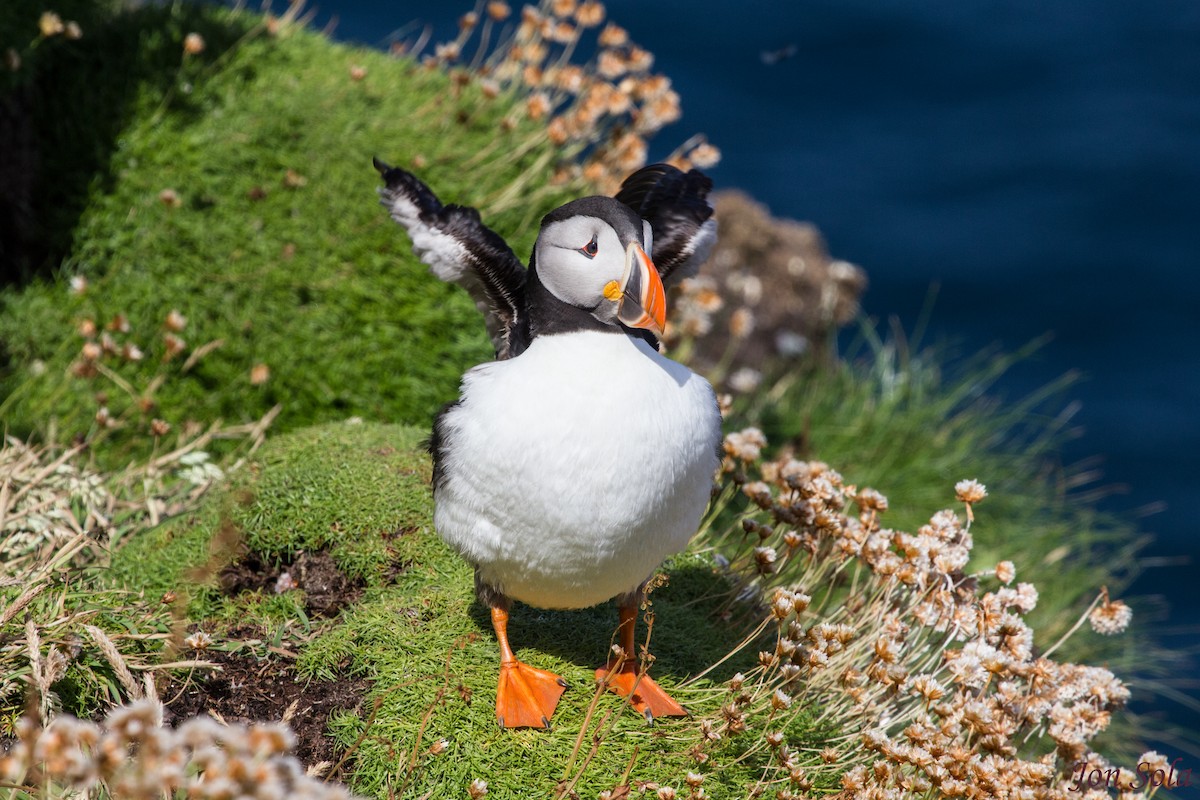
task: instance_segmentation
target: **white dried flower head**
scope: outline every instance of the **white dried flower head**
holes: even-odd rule
[[[101,406],[97,411],[95,415],[95,421],[98,426],[102,428],[108,428],[113,427],[116,423],[114,419],[111,416],[109,409],[105,406]]]
[[[1023,613],[1028,613],[1036,607],[1038,601],[1039,595],[1038,591],[1034,585],[1030,583],[1025,582],[1017,584],[1015,606]]]
[[[708,741],[718,741],[722,738],[719,732],[716,731],[715,725],[712,720],[708,719],[701,720],[701,733],[704,739]]]
[[[549,96],[543,92],[536,92],[528,97],[526,101],[526,111],[531,120],[540,120],[547,116],[551,111],[553,107]]]
[[[100,346],[105,355],[116,355],[119,351],[116,341],[107,330],[100,335]]]
[[[187,320],[185,316],[181,314],[178,310],[172,309],[168,314],[163,325],[170,331],[177,333],[183,331],[187,324]]]
[[[729,322],[729,326],[730,334],[736,339],[741,339],[750,335],[753,331],[755,327],[755,319],[753,311],[750,308],[742,306],[735,310],[731,316]]]
[[[304,187],[307,183],[307,178],[303,175],[294,169],[290,168],[286,170],[282,181],[285,187],[293,189]]]
[[[794,612],[797,614],[801,614],[808,608],[812,600],[811,596],[801,592],[792,592],[791,597]]]
[[[61,18],[57,13],[50,11],[46,11],[39,17],[39,29],[42,36],[47,38],[62,34],[65,30],[65,26]]]
[[[789,695],[780,689],[776,689],[771,698],[771,705],[774,710],[781,710],[790,708],[794,699]]]
[[[762,448],[766,446],[767,442],[766,437],[760,429],[751,427],[726,435],[724,442],[724,449],[727,454],[743,462],[750,462],[758,459],[761,455]]]
[[[998,563],[995,569],[995,575],[1000,582],[1006,585],[1010,584],[1015,579],[1015,566],[1012,561],[1005,560]]]
[[[871,511],[882,512],[888,510],[888,501],[886,497],[876,490],[865,486],[853,499],[862,511]]]
[[[753,549],[758,571],[762,574],[768,574],[774,571],[777,558],[776,550],[770,547],[757,547]]]
[[[81,295],[85,293],[88,287],[88,282],[86,277],[82,275],[73,275],[69,280],[70,291],[76,295]]]
[[[471,800],[479,800],[488,794],[488,782],[477,778],[472,781],[467,790]]]
[[[986,487],[974,479],[958,481],[955,486],[956,497],[960,502],[967,503],[977,503],[982,501],[987,495]]]
[[[212,644],[212,637],[207,633],[203,631],[198,631],[184,639],[184,643],[193,649],[204,650]]]
[[[1165,773],[1170,770],[1170,763],[1166,756],[1155,751],[1147,751],[1141,755],[1138,761],[1138,766],[1144,775],[1153,775],[1157,770],[1161,770]]]
[[[675,800],[677,794],[675,788],[668,786],[660,786],[655,793],[658,800]]]
[[[172,333],[167,333],[163,335],[164,348],[165,346],[163,360],[168,361],[185,350],[187,346],[186,341]]]
[[[204,38],[196,32],[192,32],[187,34],[184,40],[183,47],[185,54],[190,55],[197,55],[205,51],[206,45]]]
[[[586,28],[590,28],[598,26],[603,21],[605,14],[605,8],[603,4],[597,0],[588,0],[580,4],[575,13],[576,20],[581,27]]]
[[[741,367],[728,377],[727,384],[730,389],[737,393],[746,394],[755,391],[761,383],[763,377],[761,372],[750,367]]]
[[[708,143],[702,143],[693,149],[688,155],[692,163],[698,168],[703,169],[714,167],[720,160],[721,154],[718,148]]]
[[[1132,618],[1132,609],[1121,600],[1109,600],[1106,592],[1104,600],[1089,613],[1089,623],[1093,630],[1103,635],[1114,635],[1123,632],[1128,626]]]
[[[625,45],[628,41],[628,34],[624,29],[610,22],[601,32],[598,38],[598,43],[603,47],[617,47]]]
[[[770,487],[765,483],[761,481],[752,481],[743,485],[742,492],[761,508],[770,508],[772,503],[772,498]]]

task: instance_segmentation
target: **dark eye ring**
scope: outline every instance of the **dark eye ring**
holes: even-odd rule
[[[598,244],[595,236],[593,236],[589,243],[580,249],[583,254],[590,258],[594,258],[598,252]]]

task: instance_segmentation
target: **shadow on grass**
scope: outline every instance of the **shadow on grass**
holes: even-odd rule
[[[725,579],[697,560],[690,559],[685,563],[666,566],[669,584],[654,591],[651,596],[654,621],[649,650],[656,658],[653,668],[655,678],[667,677],[667,683],[678,684],[720,660],[741,642],[746,630],[722,621],[718,615],[727,603],[725,595],[728,589]],[[510,643],[518,655],[525,648],[538,650],[585,668],[595,668],[604,664],[616,639],[617,615],[615,603],[611,601],[587,609],[563,611],[539,609],[517,602],[512,607],[509,629]],[[754,647],[723,664],[711,676],[715,682],[721,682],[738,671],[752,667]],[[484,636],[493,638],[489,609],[476,601],[471,606],[471,617]],[[647,630],[643,615],[639,613],[636,637],[639,647],[644,643]]]
[[[62,18],[77,21],[84,36],[73,41],[62,35],[40,41],[27,51],[23,67],[0,84],[0,286],[18,286],[49,277],[72,250],[76,230],[91,193],[110,191],[122,166],[117,158],[122,134],[140,104],[161,105],[186,119],[204,113],[191,99],[189,81],[247,34],[249,22],[214,14],[192,4],[150,5],[115,13],[111,3],[66,0],[55,6]],[[0,20],[0,43],[22,46],[37,29],[37,12],[9,15]],[[201,55],[183,57],[182,40],[190,32],[201,34],[207,46]]]

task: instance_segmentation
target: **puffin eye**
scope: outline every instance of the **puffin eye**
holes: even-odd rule
[[[598,252],[598,246],[596,236],[593,236],[587,245],[586,245],[579,250],[589,258],[594,258]]]

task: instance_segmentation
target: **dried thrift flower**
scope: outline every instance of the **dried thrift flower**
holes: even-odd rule
[[[203,650],[208,648],[212,643],[212,637],[207,633],[203,631],[197,631],[197,632],[185,638],[184,643],[189,647],[198,650]]]
[[[189,32],[184,39],[183,48],[186,55],[198,55],[204,52],[206,45],[205,41],[201,35],[194,32]]]
[[[1103,600],[1089,613],[1089,623],[1093,630],[1103,635],[1114,635],[1123,632],[1128,626],[1132,618],[1132,609],[1121,600],[1109,600],[1106,588],[1103,592]]]
[[[60,16],[54,12],[50,11],[46,11],[39,17],[39,29],[42,36],[48,38],[55,36],[64,32],[65,28],[64,24]]]

